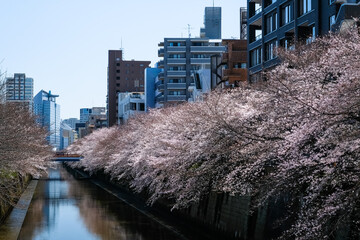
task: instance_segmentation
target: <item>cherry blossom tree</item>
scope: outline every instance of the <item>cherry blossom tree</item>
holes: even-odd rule
[[[285,195],[288,199],[289,217],[295,221],[282,237],[300,239],[359,238],[360,230],[359,201],[360,145],[360,37],[356,30],[343,35],[331,35],[318,39],[310,45],[299,46],[293,51],[278,49],[281,64],[266,74],[268,80],[258,85],[246,86],[236,90],[210,93],[203,102],[183,104],[176,107],[150,111],[147,115],[136,116],[123,126],[99,130],[71,146],[70,150],[86,156],[80,163],[73,163],[73,167],[82,167],[91,173],[104,172],[117,181],[124,181],[137,192],[147,191],[150,204],[164,197],[172,202],[174,208],[182,208],[198,202],[212,191],[222,191],[237,195],[251,196],[254,208],[261,206],[272,200]]]
[[[19,196],[18,187],[23,177],[28,174],[35,176],[40,174],[45,171],[48,164],[49,157],[51,156],[51,149],[48,145],[45,140],[47,132],[35,124],[35,119],[29,109],[17,103],[5,102],[4,91],[1,91],[0,96],[1,101],[0,102],[0,204],[3,202],[10,203]],[[3,89],[4,84],[2,81],[0,89]]]

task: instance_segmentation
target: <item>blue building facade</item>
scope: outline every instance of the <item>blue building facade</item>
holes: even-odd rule
[[[336,24],[340,24],[345,18],[360,17],[359,11],[353,11],[351,15],[342,14],[344,8],[352,8],[356,6],[356,2],[335,0],[248,0],[247,7],[248,20],[247,24],[248,50],[249,81],[254,82],[262,80],[261,71],[277,65],[279,61],[274,52],[274,48],[280,46],[289,49],[293,49],[297,43],[310,44],[317,36],[326,34],[330,32]]]
[[[80,111],[80,123],[86,123],[89,119],[89,117],[92,113],[92,109],[90,108],[81,108]]]
[[[146,111],[150,108],[154,108],[156,107],[155,102],[155,82],[159,82],[158,79],[158,75],[161,71],[162,73],[162,69],[156,68],[146,68],[144,78],[145,76],[145,111]]]
[[[50,145],[57,149],[60,149],[60,139],[61,141],[60,132],[60,105],[56,104],[56,99],[60,95],[52,95],[51,91],[47,92],[42,89],[34,98],[34,114],[37,115],[37,122],[42,126],[48,129],[49,134],[46,138]]]

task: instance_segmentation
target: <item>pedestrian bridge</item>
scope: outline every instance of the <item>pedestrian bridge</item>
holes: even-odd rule
[[[56,153],[52,159],[52,161],[61,162],[66,162],[70,161],[74,162],[75,161],[79,161],[84,158],[84,157],[78,154],[64,153]]]

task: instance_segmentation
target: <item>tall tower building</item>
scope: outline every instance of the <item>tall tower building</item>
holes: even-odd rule
[[[210,39],[221,39],[221,7],[206,7],[205,9],[204,22],[205,28],[201,28],[200,32],[200,36],[202,37],[206,37]]]
[[[52,95],[51,91],[47,92],[42,89],[34,98],[34,114],[37,115],[37,122],[42,126],[47,128],[49,133],[46,139],[49,143],[51,145],[56,149],[60,149],[60,105],[56,104],[56,99],[60,95]]]
[[[117,107],[118,105],[118,93],[123,92],[144,92],[144,74],[145,68],[149,67],[151,61],[137,61],[133,60],[129,61],[124,61],[122,58],[122,50],[109,50],[108,59],[108,73],[107,106],[107,110],[108,126],[112,126],[117,123],[118,111]]]
[[[26,75],[23,73],[15,73],[14,76],[6,79],[6,101],[9,102],[15,102],[24,104],[24,106],[29,107],[30,111],[32,109],[33,101],[33,79],[31,78],[26,78]]]

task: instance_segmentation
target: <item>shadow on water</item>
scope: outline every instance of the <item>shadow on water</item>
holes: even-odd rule
[[[77,180],[62,167],[58,165],[57,169],[50,170],[48,177],[39,182],[28,211],[18,239],[68,239],[90,239],[156,240],[171,240],[182,239],[180,236],[161,225],[157,222],[146,216],[136,210],[102,189],[88,181],[81,181]]]

